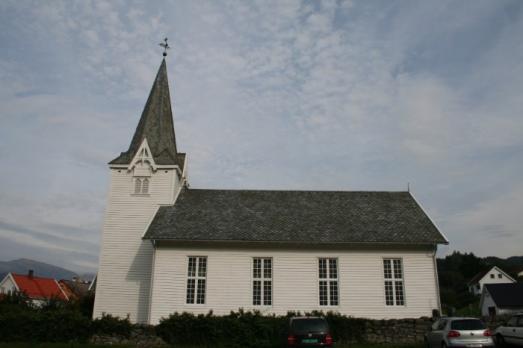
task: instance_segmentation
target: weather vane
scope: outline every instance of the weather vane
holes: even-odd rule
[[[160,43],[159,45],[164,48],[163,57],[167,56],[167,49],[170,49],[170,47],[167,42],[168,40],[168,38],[164,38],[164,43]]]

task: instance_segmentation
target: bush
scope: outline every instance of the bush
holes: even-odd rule
[[[86,341],[90,335],[90,320],[77,312],[66,310],[60,310],[46,311],[34,310],[25,310],[4,312],[0,312],[0,340],[5,342],[20,341],[60,342],[77,341]]]
[[[175,313],[166,318],[162,319],[156,329],[157,334],[168,343],[175,345],[188,345],[234,347],[277,347],[281,345],[287,317],[263,316],[258,312],[248,312],[238,311],[225,316],[214,316],[211,312],[206,315],[195,315],[188,313]]]
[[[211,311],[208,315],[195,315],[188,313],[175,313],[166,318],[162,319],[156,329],[158,335],[165,341],[171,344],[176,345],[216,346],[227,347],[279,347],[285,342],[288,319],[292,316],[302,315],[298,313],[290,312],[285,316],[264,316],[257,312],[245,312],[240,310],[239,312],[233,312],[225,316],[214,316]],[[305,315],[324,316],[329,323],[334,339],[340,342],[362,342],[367,319],[358,319],[331,312],[325,314],[321,312],[312,312]]]
[[[103,315],[102,318],[94,319],[92,323],[91,329],[93,334],[108,336],[118,336],[127,338],[130,336],[133,326],[128,318],[123,319],[109,315]]]

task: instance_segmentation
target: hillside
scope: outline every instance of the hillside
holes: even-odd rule
[[[31,269],[34,271],[35,276],[48,277],[58,279],[70,279],[73,277],[78,276],[76,273],[67,269],[56,266],[49,264],[28,259],[16,259],[18,260],[6,261],[0,261],[0,279],[3,279],[6,274],[10,272],[25,274]]]

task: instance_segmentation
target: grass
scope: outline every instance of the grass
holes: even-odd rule
[[[130,345],[97,345],[86,343],[0,343],[0,348],[110,348],[108,347],[115,348],[132,348],[130,347],[136,348],[136,346]]]
[[[0,343],[0,348],[110,348],[131,348],[131,347],[135,348],[137,346],[131,345],[97,345],[86,343]],[[359,344],[343,345],[335,345],[336,348],[421,348],[424,346],[420,344],[418,345],[414,344],[410,345],[402,344],[367,344],[357,343]],[[200,347],[177,346],[177,348],[198,348]]]

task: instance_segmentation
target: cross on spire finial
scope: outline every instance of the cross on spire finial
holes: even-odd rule
[[[159,44],[160,46],[164,48],[163,57],[167,56],[167,49],[170,49],[170,47],[167,42],[168,40],[167,36],[165,39],[164,37],[164,42]]]

